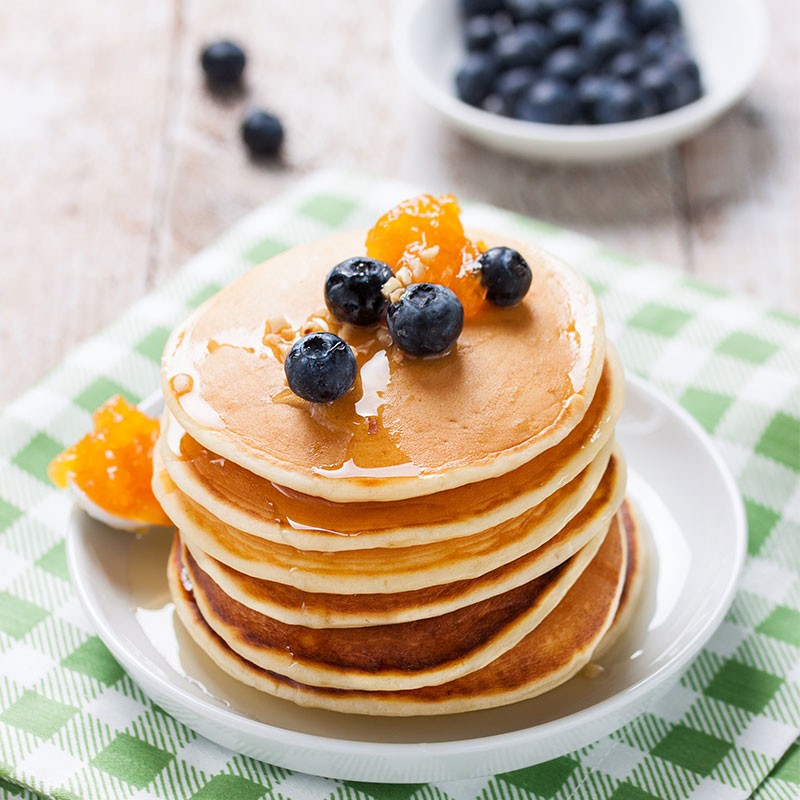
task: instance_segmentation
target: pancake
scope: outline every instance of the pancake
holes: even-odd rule
[[[301,549],[331,551],[379,547],[403,547],[470,535],[523,514],[570,481],[594,459],[611,437],[623,404],[624,380],[617,355],[609,346],[602,378],[586,415],[563,441],[506,475],[430,495],[401,501],[337,503],[305,495],[275,484],[209,451],[180,429],[172,416],[166,413],[159,450],[169,476],[182,492],[223,522],[246,533]]]
[[[620,508],[618,514],[625,531],[628,554],[626,569],[625,582],[613,623],[593,655],[595,659],[602,658],[616,643],[627,630],[638,607],[643,587],[647,560],[647,555],[640,524],[630,500],[626,499]]]
[[[588,519],[584,525],[577,518],[535,550],[480,576],[416,590],[389,594],[341,594],[305,592],[281,583],[255,578],[238,572],[198,549],[187,548],[202,570],[230,597],[251,609],[286,623],[315,628],[352,627],[398,623],[440,615],[503,593],[547,572],[570,558],[598,534],[598,525]]]
[[[168,571],[170,588],[179,617],[193,639],[218,666],[238,681],[298,704],[351,713],[395,716],[449,714],[503,705],[533,697],[551,689],[573,676],[586,664],[613,621],[626,578],[626,543],[622,533],[623,518],[617,516],[598,553],[554,610],[530,633],[511,649],[485,667],[456,680],[434,686],[406,690],[369,692],[314,687],[261,668],[232,651],[209,626],[196,603],[181,560],[181,548],[173,546]]]
[[[359,593],[389,593],[409,591],[479,576],[521,557],[549,540],[575,517],[577,526],[594,525],[598,531],[607,524],[621,503],[625,488],[625,468],[619,453],[610,458],[607,450],[567,486],[525,514],[481,533],[452,542],[436,542],[415,547],[350,551],[332,559],[331,554],[300,550],[247,535],[217,520],[178,491],[156,459],[153,487],[160,502],[191,548],[203,551],[242,574],[286,584],[308,592]]]
[[[451,353],[438,359],[414,359],[386,343],[385,330],[343,328],[324,311],[324,278],[333,265],[364,250],[364,233],[344,234],[281,254],[250,271],[204,304],[170,338],[163,357],[162,386],[167,407],[191,437],[212,452],[278,485],[336,502],[387,501],[427,495],[506,474],[562,441],[581,421],[594,396],[605,358],[605,335],[599,306],[588,284],[570,268],[544,251],[478,230],[469,233],[490,247],[499,244],[518,248],[533,269],[533,286],[520,304],[510,309],[487,305],[467,323]],[[273,337],[307,329],[308,321],[340,331],[356,353],[360,376],[353,390],[328,405],[306,403],[289,392]]]
[[[551,613],[596,554],[607,532],[602,531],[574,556],[548,572],[510,591],[439,616],[395,624],[353,628],[314,629],[298,625],[288,625],[258,613],[230,598],[198,566],[190,554],[184,551],[182,561],[193,587],[195,601],[210,627],[238,654],[262,668],[291,675],[292,679],[317,686],[366,690],[391,690],[416,688],[450,681],[481,668],[514,646]]]

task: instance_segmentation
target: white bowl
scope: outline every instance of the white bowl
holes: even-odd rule
[[[768,18],[760,0],[682,0],[683,19],[692,51],[700,66],[705,92],[702,98],[680,109],[651,118],[618,124],[564,126],[514,120],[475,108],[458,99],[454,90],[454,75],[464,57],[458,0],[406,0],[396,29],[395,52],[401,70],[421,98],[462,133],[494,149],[529,158],[555,161],[596,162],[634,157],[673,145],[696,134],[742,98],[754,79],[766,55],[769,37]]]
[[[508,771],[560,756],[597,740],[648,709],[674,683],[720,623],[733,598],[746,547],[745,512],[733,479],[705,433],[685,411],[640,379],[628,377],[626,405],[615,435],[629,463],[628,493],[640,513],[647,544],[646,586],[629,629],[599,661],[604,674],[594,679],[579,675],[547,694],[506,707],[449,716],[390,719],[345,714],[300,707],[245,687],[223,673],[193,642],[174,615],[165,575],[172,530],[154,531],[142,537],[118,532],[76,510],[68,524],[67,551],[69,569],[79,598],[105,644],[147,694],[165,710],[209,739],[245,754],[284,767],[330,777],[381,782],[413,782],[467,778]]]

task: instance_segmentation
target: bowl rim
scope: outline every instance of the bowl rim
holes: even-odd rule
[[[712,120],[740,100],[752,84],[766,59],[771,30],[763,0],[727,0],[729,7],[749,16],[752,35],[749,39],[747,69],[742,71],[739,81],[705,93],[701,98],[678,109],[651,117],[627,122],[598,125],[563,125],[532,122],[505,117],[470,105],[439,86],[421,66],[415,57],[410,35],[419,16],[433,8],[444,9],[443,0],[408,0],[401,7],[393,41],[395,59],[417,93],[427,104],[463,128],[519,142],[550,144],[606,144],[631,142],[659,136],[670,130],[680,131]]]

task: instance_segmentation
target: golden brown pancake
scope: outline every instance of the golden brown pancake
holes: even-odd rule
[[[236,653],[261,667],[290,675],[294,680],[326,687],[372,690],[410,689],[450,681],[484,666],[515,645],[553,610],[594,557],[607,533],[603,530],[571,558],[548,572],[512,590],[440,616],[393,624],[353,628],[311,628],[283,623],[252,610],[229,597],[199,567],[187,550],[181,558],[193,587],[194,598],[207,622]]]
[[[542,503],[519,517],[472,536],[453,541],[439,542],[404,548],[380,548],[335,554],[301,550],[248,535],[222,523],[180,493],[156,459],[154,485],[156,496],[191,548],[204,552],[241,573],[289,585],[304,591],[338,593],[376,593],[403,592],[479,576],[521,557],[548,541],[576,517],[576,526],[595,525],[597,530],[605,527],[621,503],[625,488],[625,466],[617,452],[609,461],[607,452],[596,459],[576,478]]]
[[[281,583],[255,578],[238,572],[198,549],[187,548],[195,561],[227,595],[253,610],[286,623],[316,628],[351,627],[392,624],[437,616],[505,592],[546,573],[573,556],[593,538],[599,535],[597,522],[586,520],[586,525],[577,519],[569,523],[555,536],[534,550],[483,575],[411,591],[388,594],[342,594],[305,592]]]
[[[275,484],[209,451],[181,430],[168,412],[165,418],[160,453],[170,477],[182,492],[223,522],[246,533],[302,549],[332,551],[390,546],[401,547],[470,535],[520,515],[566,484],[593,460],[611,437],[623,403],[623,375],[617,356],[609,346],[604,371],[593,400],[583,419],[563,441],[506,475],[430,495],[398,501],[338,503],[305,495]]]
[[[344,234],[282,254],[255,268],[205,303],[168,341],[163,360],[162,387],[167,406],[183,428],[205,448],[265,479],[300,492],[340,502],[393,500],[422,496],[506,474],[562,441],[580,422],[593,398],[606,356],[602,317],[591,289],[573,270],[543,251],[478,230],[470,233],[487,244],[514,246],[524,254],[533,272],[533,286],[518,307],[500,309],[489,304],[467,323],[451,354],[433,360],[409,358],[386,340],[383,329],[340,331],[356,353],[360,376],[354,389],[328,405],[302,402],[288,391],[281,361],[264,341],[265,334],[283,326],[300,330],[314,315],[325,318],[324,278],[335,263],[364,251],[364,232]]]
[[[629,627],[632,618],[637,610],[643,588],[647,554],[640,524],[630,500],[626,499],[620,508],[618,516],[624,528],[628,555],[626,569],[625,582],[613,623],[594,653],[593,658],[602,658],[614,645]]]
[[[564,682],[584,666],[613,621],[626,578],[626,544],[618,516],[597,554],[556,608],[530,633],[515,646],[486,666],[461,678],[439,685],[396,691],[356,691],[311,686],[257,666],[234,652],[209,626],[194,600],[192,588],[181,560],[181,548],[175,544],[170,559],[168,573],[170,588],[181,620],[200,647],[225,671],[241,682],[299,704],[352,713],[398,716],[455,713],[503,705],[536,696]]]

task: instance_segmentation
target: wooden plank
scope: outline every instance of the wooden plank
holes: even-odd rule
[[[747,103],[685,147],[628,164],[576,168],[528,163],[486,151],[449,130],[413,97],[391,58],[391,14],[404,0],[287,3],[276,0],[116,0],[54,5],[38,1],[0,4],[0,180],[5,188],[0,197],[0,354],[6,367],[0,375],[0,404],[17,394],[85,336],[101,326],[153,284],[165,278],[241,216],[316,168],[347,164],[375,174],[409,179],[433,191],[451,191],[582,231],[632,255],[656,260],[780,307],[800,311],[800,270],[796,269],[800,231],[800,104],[800,34],[793,22],[792,0],[768,0],[775,38],[769,62]],[[247,89],[241,96],[219,101],[207,91],[196,59],[203,42],[223,35],[240,39],[248,49]],[[286,121],[287,143],[282,160],[253,164],[238,138],[240,118],[251,104],[273,109]]]
[[[159,162],[172,22],[171,8],[160,0],[117,0],[113,4],[98,0],[64,4],[40,1],[0,3],[0,107],[4,121],[0,125],[0,220],[0,349],[5,367],[0,372],[0,403],[11,399],[79,342],[135,300],[144,290]]]
[[[782,0],[769,0],[767,6],[772,20],[773,40],[767,62],[746,101],[720,122],[685,147],[686,205],[692,271],[700,278],[734,291],[744,292],[768,305],[800,314],[800,120],[800,30],[796,23],[796,4]]]
[[[182,110],[171,205],[171,247],[159,264],[158,277],[169,273],[247,211],[312,169],[337,164],[351,165],[377,174],[410,179],[432,191],[448,191],[528,214],[593,235],[633,255],[654,258],[679,267],[686,263],[685,240],[675,210],[670,156],[663,154],[629,164],[591,168],[572,168],[531,163],[487,151],[449,130],[413,97],[391,58],[391,16],[368,0],[334,4],[320,0],[295,3],[199,0],[187,17],[183,64]],[[196,60],[202,42],[226,34],[241,41],[248,50],[247,91],[241,97],[221,103],[205,90]],[[287,143],[284,161],[257,165],[248,162],[239,141],[238,122],[248,105],[256,103],[275,110],[286,121]]]

